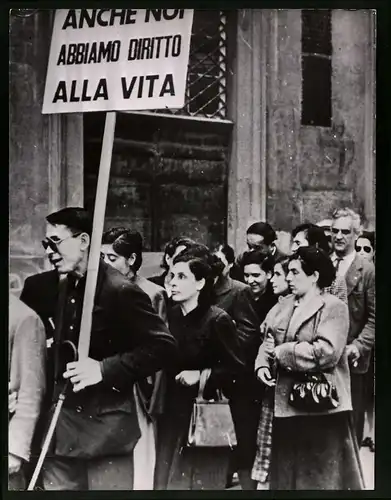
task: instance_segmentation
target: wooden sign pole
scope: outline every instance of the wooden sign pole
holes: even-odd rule
[[[107,196],[109,183],[111,162],[114,138],[116,117],[116,112],[107,112],[106,115],[97,185],[93,221],[93,225],[90,248],[87,271],[86,283],[81,321],[80,332],[78,347],[78,353],[79,359],[88,357],[89,352],[92,320],[92,316],[99,265],[101,246],[101,241],[104,225]]]

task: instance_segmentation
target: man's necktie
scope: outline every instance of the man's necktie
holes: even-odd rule
[[[337,276],[338,275],[338,271],[339,271],[340,264],[343,259],[339,257],[337,257],[334,261],[334,265],[336,272]]]

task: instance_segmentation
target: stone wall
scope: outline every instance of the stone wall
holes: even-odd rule
[[[332,10],[332,127],[301,126],[301,10],[274,10],[269,16],[269,29],[267,117],[267,218],[277,229],[288,230],[301,222],[309,220],[316,222],[327,217],[334,207],[347,205],[360,212],[366,222],[374,222],[374,153],[370,149],[374,132],[371,115],[367,108],[374,105],[374,82],[368,69],[373,62],[370,57],[374,42],[371,38],[371,14],[369,10]]]
[[[48,266],[41,243],[45,230],[45,218],[47,214],[68,205],[81,205],[83,201],[83,136],[81,115],[45,115],[41,113],[52,29],[53,11],[41,9],[27,17],[17,17],[11,12],[9,19],[9,103],[9,205],[10,287],[15,293],[19,293],[27,276],[45,270]]]

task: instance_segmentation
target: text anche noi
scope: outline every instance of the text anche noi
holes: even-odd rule
[[[43,113],[60,112],[80,112],[113,109],[154,109],[160,106],[176,108],[183,106],[186,82],[193,11],[186,9],[59,9],[56,14],[50,54],[43,109]]]

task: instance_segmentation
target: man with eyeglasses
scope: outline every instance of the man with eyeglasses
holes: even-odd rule
[[[375,339],[375,269],[373,264],[364,259],[355,252],[355,242],[360,231],[360,216],[348,208],[337,209],[333,214],[331,225],[333,250],[331,258],[336,268],[337,275],[345,277],[347,288],[350,321],[347,348],[347,353],[350,364],[353,416],[358,443],[361,447],[364,426],[365,404],[365,375],[368,370]]]
[[[133,490],[133,449],[140,436],[140,432],[132,389],[135,382],[155,373],[169,364],[176,353],[176,343],[163,321],[154,310],[148,295],[101,259],[99,268],[93,313],[89,358],[71,361],[62,358],[64,342],[71,341],[74,345],[78,344],[93,220],[85,209],[74,207],[68,207],[49,215],[47,221],[46,237],[42,242],[49,260],[56,270],[27,278],[23,297],[28,301],[34,291],[37,296],[33,303],[47,302],[46,308],[40,308],[40,315],[45,314],[47,322],[54,323],[52,403],[56,401],[66,381],[70,382],[51,445],[42,469],[42,481],[45,490]],[[53,276],[53,271],[57,276],[57,282]]]

